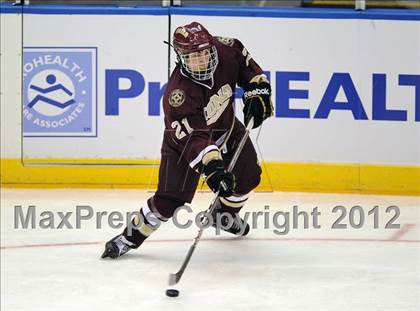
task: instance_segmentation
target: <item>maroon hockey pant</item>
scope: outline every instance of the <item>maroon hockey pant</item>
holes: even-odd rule
[[[191,203],[198,185],[200,174],[191,168],[186,160],[182,158],[181,153],[174,148],[164,139],[161,151],[162,153],[159,171],[159,179],[158,188],[153,199],[155,209],[165,218],[171,218],[177,207],[181,206],[185,203]],[[247,194],[257,186],[260,181],[261,169],[258,163],[257,155],[254,147],[252,141],[248,138],[240,154],[233,171],[236,180],[235,195],[241,196]],[[244,126],[236,127],[228,141],[227,148],[227,152],[222,154],[223,159],[227,168],[240,141],[244,134]]]

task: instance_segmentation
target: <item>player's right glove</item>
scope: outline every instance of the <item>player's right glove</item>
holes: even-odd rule
[[[215,192],[219,191],[219,195],[222,197],[228,197],[232,195],[234,191],[235,185],[235,177],[231,172],[227,172],[225,169],[223,160],[219,159],[214,159],[216,160],[211,160],[208,164],[204,166],[203,171],[205,180],[212,191]]]
[[[244,107],[243,109],[245,125],[247,125],[249,121],[253,116],[254,122],[253,128],[256,128],[260,126],[264,120],[273,115],[273,106],[271,100],[271,87],[269,82],[264,74],[255,76],[250,82],[249,85],[244,88],[244,92],[243,97]]]

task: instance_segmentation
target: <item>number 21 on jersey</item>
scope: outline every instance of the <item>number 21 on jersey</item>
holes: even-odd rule
[[[189,124],[187,118],[185,117],[181,120],[181,124],[179,121],[174,121],[171,123],[171,127],[175,129],[175,136],[180,140],[185,137],[187,136],[187,135],[183,129],[182,127],[183,125],[186,130],[188,134],[190,134],[194,131],[193,130]]]

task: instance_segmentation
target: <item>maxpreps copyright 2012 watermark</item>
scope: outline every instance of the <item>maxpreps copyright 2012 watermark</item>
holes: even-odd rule
[[[291,230],[300,229],[319,229],[323,228],[338,229],[359,229],[367,227],[372,229],[399,229],[400,225],[398,221],[400,214],[399,206],[393,205],[384,207],[376,205],[372,207],[353,206],[349,207],[341,205],[334,206],[332,209],[315,207],[309,211],[300,209],[298,205],[294,205],[291,209],[272,211],[269,205],[265,205],[262,211],[244,211],[240,216],[249,224],[252,229],[259,229],[270,230],[277,235],[287,235]],[[90,205],[76,205],[74,211],[53,211],[47,210],[39,211],[35,205],[24,207],[17,204],[14,208],[14,229],[82,229],[83,225],[91,224],[93,220],[97,229],[103,228],[104,224],[114,229],[119,229],[125,226],[132,230],[131,220],[135,216],[139,217],[141,221],[145,221],[139,211],[123,213],[119,211],[96,211]],[[177,228],[186,229],[192,226],[207,228],[214,226],[218,235],[224,227],[221,221],[221,215],[217,214],[215,217],[205,212],[194,213],[190,206],[185,205],[178,208],[170,220]],[[160,225],[160,221],[152,213],[145,217],[150,222]],[[230,226],[236,216],[225,213],[223,214],[230,218],[226,226]],[[202,221],[203,217],[207,218],[207,221]],[[245,230],[245,227],[240,229]]]

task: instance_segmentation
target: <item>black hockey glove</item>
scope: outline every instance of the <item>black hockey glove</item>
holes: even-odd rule
[[[219,195],[222,197],[228,197],[232,195],[234,191],[235,185],[235,177],[231,172],[227,172],[225,169],[223,160],[218,159],[216,160],[211,160],[208,164],[204,166],[203,171],[205,178],[205,180],[212,191],[215,192],[219,191]]]
[[[252,116],[254,121],[253,129],[260,126],[264,120],[273,115],[273,108],[271,100],[271,87],[267,79],[264,76],[258,80],[260,81],[253,81],[257,79],[252,79],[250,83],[244,90],[243,98],[244,106],[243,110],[244,116],[245,125],[247,125]]]

